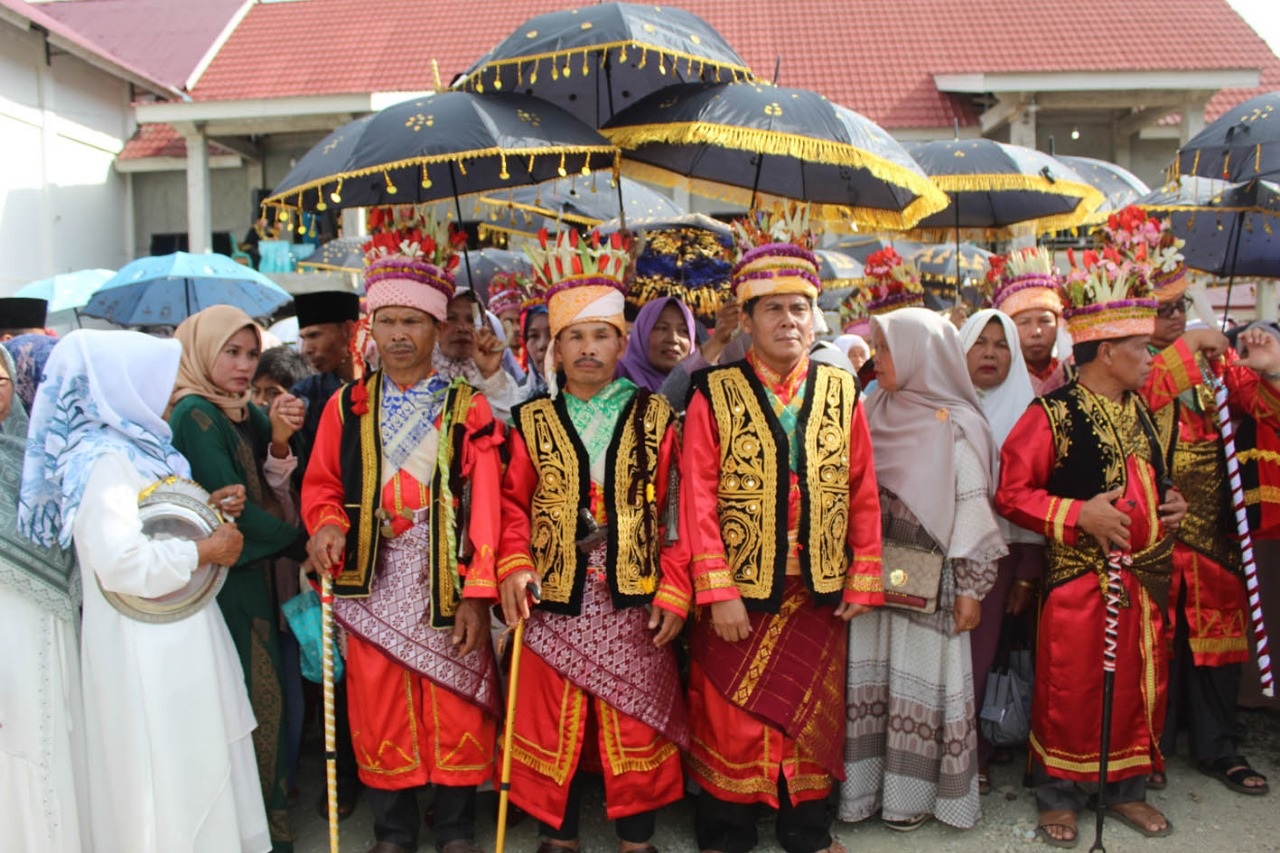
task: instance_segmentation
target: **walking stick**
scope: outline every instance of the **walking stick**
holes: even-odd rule
[[[1115,683],[1115,669],[1118,646],[1119,607],[1121,595],[1121,567],[1133,565],[1131,557],[1127,552],[1112,549],[1107,555],[1107,582],[1103,658],[1103,700],[1101,730],[1099,785],[1096,808],[1095,839],[1089,853],[1105,853],[1102,839],[1106,806],[1106,789]]]
[[[504,853],[507,818],[509,802],[511,775],[512,749],[514,733],[516,697],[525,623],[525,618],[520,618],[515,626],[504,724],[503,749],[500,773],[498,810],[495,846],[495,853]],[[540,587],[532,582],[527,585],[526,589],[536,602],[540,600]]]
[[[334,689],[333,624],[333,602],[332,579],[328,571],[320,571],[321,582],[322,662],[323,684],[324,742],[326,770],[327,802],[330,853],[338,853],[339,847],[335,712]]]
[[[1257,658],[1262,694],[1268,697],[1274,696],[1274,684],[1255,561],[1234,437],[1234,432],[1228,402],[1228,390],[1222,377],[1216,375],[1212,381],[1216,407],[1216,417],[1223,442],[1234,512],[1241,545],[1242,559],[1257,653]]]

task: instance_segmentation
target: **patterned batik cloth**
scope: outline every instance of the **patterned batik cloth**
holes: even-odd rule
[[[381,471],[382,486],[401,470],[406,470],[418,483],[431,484],[439,437],[437,423],[450,381],[437,374],[408,388],[402,388],[383,374],[380,427],[383,455]]]
[[[618,710],[643,722],[683,748],[688,748],[689,729],[684,700],[672,649],[655,647],[648,625],[649,611],[641,606],[616,611],[602,570],[589,572],[584,587],[581,613],[577,616],[551,614],[535,608],[526,624],[524,640],[527,647],[567,680]],[[603,563],[603,545],[594,552],[590,561],[594,567]]]
[[[496,716],[499,708],[497,672],[491,647],[487,644],[465,656],[459,655],[453,643],[451,629],[434,629],[429,624],[430,586],[426,579],[431,551],[427,524],[419,523],[395,538],[382,540],[377,567],[368,598],[337,598],[334,607],[335,618],[352,633],[377,646],[390,658],[412,671]]]

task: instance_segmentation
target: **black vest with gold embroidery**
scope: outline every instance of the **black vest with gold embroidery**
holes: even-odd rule
[[[720,437],[720,475],[716,506],[729,569],[747,608],[776,613],[782,601],[788,548],[788,502],[790,486],[790,446],[786,433],[773,412],[764,387],[746,360],[697,372],[692,384],[708,398]],[[850,425],[859,394],[856,380],[847,370],[812,362],[806,382],[805,396],[796,426],[800,506],[798,522],[799,561],[806,584],[818,603],[833,604],[840,601],[852,555],[847,539],[849,503]]]
[[[541,576],[541,607],[552,613],[579,615],[587,570],[587,556],[575,543],[586,534],[579,517],[581,508],[589,508],[590,475],[588,454],[570,419],[563,394],[554,400],[540,396],[513,409],[513,423],[521,433],[539,481],[531,501],[530,550],[534,567]],[[606,455],[604,497],[607,525],[605,570],[614,607],[620,609],[649,603],[657,588],[660,572],[659,558],[658,507],[648,500],[656,487],[660,446],[674,414],[664,398],[639,388],[618,419]]]
[[[1243,564],[1232,505],[1224,451],[1221,441],[1191,442],[1177,439],[1183,404],[1181,400],[1176,400],[1151,414],[1162,443],[1174,447],[1171,469],[1173,481],[1188,502],[1188,509],[1176,532],[1177,541],[1198,551],[1233,573],[1243,577]],[[1190,390],[1197,398],[1199,410],[1193,417],[1202,417],[1199,413],[1212,411],[1214,404],[1212,391],[1203,383]]]
[[[348,383],[341,388],[338,411],[342,425],[340,456],[345,508],[349,521],[343,570],[334,578],[334,594],[340,597],[368,597],[374,575],[379,546],[389,514],[381,505],[381,475],[382,451],[380,430],[382,374],[379,370],[365,379],[367,413],[358,416],[352,409],[351,393],[356,383]],[[466,533],[457,529],[458,515],[455,504],[462,491],[460,467],[467,415],[475,389],[457,379],[448,389],[442,411],[436,464],[429,488],[429,521],[431,581],[431,627],[439,628],[451,627],[461,596],[457,548],[450,546]],[[449,490],[438,488],[441,472],[447,471]]]
[[[1056,459],[1045,488],[1053,496],[1083,501],[1108,491],[1126,486],[1128,453],[1150,463],[1154,471],[1153,492],[1170,467],[1171,446],[1158,435],[1143,399],[1132,394],[1137,420],[1135,424],[1115,423],[1097,399],[1075,381],[1035,400],[1046,413],[1053,435]],[[1105,573],[1106,556],[1093,537],[1082,534],[1071,548],[1051,539],[1048,543],[1049,586],[1057,586],[1089,572]],[[1158,600],[1163,600],[1168,587],[1173,538],[1167,535],[1149,547],[1133,553],[1133,573]]]

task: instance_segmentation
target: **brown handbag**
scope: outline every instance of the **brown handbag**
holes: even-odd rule
[[[945,556],[940,551],[902,543],[885,540],[882,547],[882,564],[884,593],[886,606],[927,614],[933,614],[937,608]]]

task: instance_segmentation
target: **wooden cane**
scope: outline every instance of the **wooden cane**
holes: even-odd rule
[[[1118,647],[1119,608],[1122,588],[1121,581],[1121,566],[1132,566],[1132,558],[1127,552],[1113,550],[1108,553],[1107,568],[1106,611],[1104,627],[1103,666],[1103,705],[1102,709],[1099,780],[1096,812],[1095,839],[1089,853],[1105,853],[1102,839],[1106,806],[1106,790],[1115,685],[1115,670]]]
[[[1228,390],[1221,376],[1215,376],[1212,382],[1216,405],[1216,418],[1222,438],[1235,518],[1239,536],[1252,625],[1254,631],[1261,690],[1265,697],[1274,697],[1273,677],[1266,630],[1261,603],[1257,572],[1234,436],[1234,429],[1228,404]]]
[[[321,595],[323,698],[325,763],[326,767],[327,805],[330,853],[338,853],[339,845],[335,710],[334,687],[333,628],[333,602],[332,579],[328,571],[321,571]]]
[[[517,623],[514,630],[511,664],[508,685],[499,786],[498,812],[495,845],[495,853],[504,853],[505,840],[509,802],[517,688],[523,641],[525,618],[520,618]],[[529,583],[526,589],[536,602],[540,599],[540,587],[535,583]]]

